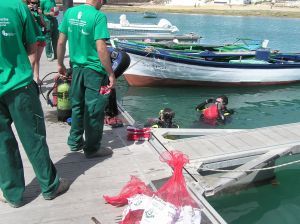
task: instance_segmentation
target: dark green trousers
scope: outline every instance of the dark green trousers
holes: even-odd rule
[[[13,204],[18,204],[22,202],[23,194],[25,187],[23,167],[17,142],[11,127],[13,121],[18,134],[18,135],[26,153],[31,163],[42,191],[43,196],[49,196],[55,192],[59,184],[59,179],[55,167],[50,159],[48,147],[46,141],[46,133],[43,113],[38,94],[36,84],[34,83],[24,87],[0,97],[0,186],[7,200]]]
[[[45,35],[46,41],[46,45],[45,49],[47,58],[52,58],[57,59],[57,44],[59,35],[58,26],[58,22],[56,18],[53,18],[48,21],[47,20],[48,26],[47,27],[48,32]]]
[[[107,85],[108,81],[107,75],[98,73],[94,70],[87,68],[74,68],[73,70],[71,88],[70,92],[72,108],[72,120],[70,134],[68,140],[68,144],[71,150],[75,151],[81,147],[84,143],[84,147],[83,149],[85,154],[91,154],[100,149],[102,139],[104,120],[104,110],[107,104],[109,95],[101,95],[99,92],[101,85]],[[84,141],[83,134],[86,136]]]

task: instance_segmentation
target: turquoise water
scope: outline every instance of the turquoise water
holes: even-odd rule
[[[125,80],[119,80],[119,97],[124,106],[133,116],[139,123],[144,123],[147,118],[157,117],[159,110],[165,107],[171,107],[176,113],[175,118],[177,123],[184,128],[212,128],[199,122],[199,114],[194,110],[195,106],[210,97],[215,97],[222,94],[226,94],[229,98],[229,108],[233,108],[236,112],[229,123],[224,126],[220,126],[216,128],[253,128],[286,123],[299,122],[300,119],[298,115],[300,104],[299,84],[294,85],[270,87],[206,88],[205,87],[173,88],[141,88],[129,87]],[[134,23],[157,23],[161,18],[165,18],[178,27],[182,33],[194,32],[204,37],[201,41],[209,44],[229,42],[233,41],[238,37],[243,37],[255,39],[270,39],[270,48],[288,52],[300,52],[300,19],[275,18],[263,17],[244,17],[222,16],[198,15],[170,14],[160,14],[158,19],[144,19],[141,13],[126,13],[129,22]],[[107,13],[108,21],[118,23],[120,14],[118,13]]]
[[[293,165],[287,168],[290,169],[282,168],[278,168],[275,173],[276,178],[263,185],[250,188],[237,192],[223,195],[213,198],[208,198],[211,204],[221,215],[228,223],[233,224],[295,224],[299,223],[300,217],[300,196],[298,192],[300,181],[299,175],[300,175],[299,165]],[[291,157],[284,158],[280,158],[276,164],[284,163],[290,161]],[[293,159],[299,160],[300,156],[293,156]]]
[[[121,91],[119,91],[122,105],[126,108],[137,122],[144,123],[147,118],[157,117],[160,109],[166,107],[172,108],[175,112],[175,121],[181,128],[254,128],[280,124],[291,123],[300,121],[299,110],[300,112],[300,84],[279,87],[239,88],[206,88],[202,87],[188,88],[152,88],[128,87],[123,79]],[[228,108],[232,108],[236,111],[229,123],[215,127],[206,125],[199,121],[199,114],[194,110],[195,106],[209,97],[221,95],[222,94],[228,95],[229,101]]]
[[[118,98],[127,111],[131,114],[136,121],[143,124],[149,118],[157,117],[159,110],[165,107],[170,107],[176,112],[175,119],[179,126],[185,128],[243,128],[247,129],[296,122],[300,122],[300,84],[282,86],[262,87],[215,88],[196,87],[182,88],[143,88],[129,87],[125,80],[121,78],[118,83]],[[161,18],[166,18],[179,28],[182,33],[193,32],[203,36],[202,43],[214,44],[234,41],[238,37],[257,39],[270,39],[269,47],[283,51],[300,52],[300,19],[253,17],[211,16],[205,15],[160,14],[160,18],[154,19],[144,19],[141,13],[125,13],[130,23],[156,23]],[[299,165],[294,165],[292,170],[277,170],[276,175],[276,185],[268,183],[264,185],[210,199],[211,203],[226,221],[233,224],[298,224],[300,219],[300,196],[298,192],[300,181],[300,172]],[[199,115],[193,108],[207,98],[217,96],[222,94],[228,95],[229,101],[228,107],[236,111],[229,123],[215,127],[205,125],[199,121]],[[107,13],[109,22],[119,22],[119,13]]]
[[[284,51],[300,52],[300,19],[281,18],[261,17],[224,16],[200,15],[173,14],[161,13],[158,18],[153,19],[143,18],[142,13],[126,13],[127,18],[130,23],[157,23],[161,18],[165,18],[178,27],[181,33],[186,33],[193,32],[203,37],[201,40],[202,43],[207,43],[211,44],[218,43],[232,43],[237,38],[249,38],[261,40],[266,39],[270,40],[269,46],[273,49],[278,49]],[[106,13],[109,22],[119,23],[120,13]]]

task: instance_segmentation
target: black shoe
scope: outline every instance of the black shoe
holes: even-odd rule
[[[109,148],[100,148],[99,150],[94,153],[90,154],[85,154],[85,157],[89,159],[89,158],[104,157],[108,156],[113,154],[113,150]]]
[[[57,189],[52,195],[48,196],[44,196],[44,199],[47,200],[52,200],[58,196],[61,195],[67,191],[68,191],[69,187],[70,187],[70,183],[69,180],[68,180],[64,178],[60,178],[59,180],[60,184],[59,182],[59,187]]]
[[[12,207],[14,208],[18,208],[24,205],[24,204],[23,202],[17,203],[13,203],[8,201],[4,196],[2,190],[0,190],[0,202],[6,203]]]
[[[70,151],[75,152],[80,151],[84,149],[85,145],[83,142],[80,146],[74,148],[70,148]]]

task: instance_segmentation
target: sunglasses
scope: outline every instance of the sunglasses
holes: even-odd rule
[[[102,5],[106,4],[107,2],[107,0],[102,0]],[[101,0],[97,0],[100,2],[101,2]]]
[[[39,4],[39,2],[30,2],[30,4]]]

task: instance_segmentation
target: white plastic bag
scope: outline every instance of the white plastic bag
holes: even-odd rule
[[[180,208],[180,213],[179,217],[175,223],[176,224],[200,224],[201,222],[201,210],[197,208],[193,208],[190,206],[185,206]]]

